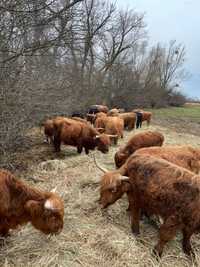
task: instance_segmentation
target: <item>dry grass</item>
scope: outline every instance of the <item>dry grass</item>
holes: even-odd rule
[[[141,222],[141,236],[137,239],[131,234],[128,214],[126,213],[127,201],[125,197],[116,203],[106,211],[102,212],[99,207],[97,201],[99,196],[98,185],[99,180],[102,174],[96,167],[91,156],[82,155],[78,155],[73,148],[62,147],[62,153],[58,156],[53,153],[53,149],[46,144],[42,144],[42,137],[38,129],[34,129],[28,134],[36,143],[25,152],[19,152],[12,156],[14,161],[18,163],[19,167],[17,171],[21,178],[27,180],[38,179],[43,180],[35,185],[48,190],[56,186],[59,193],[63,198],[65,202],[65,223],[64,228],[61,234],[57,236],[46,236],[37,231],[30,225],[24,227],[12,232],[12,235],[5,241],[5,245],[0,250],[0,267],[23,266],[23,267],[60,266],[75,266],[93,267],[102,266],[106,267],[137,266],[159,266],[168,267],[191,266],[195,265],[183,254],[180,241],[182,239],[180,234],[166,246],[162,259],[159,263],[151,254],[152,249],[156,242],[157,238],[157,231],[145,222]],[[161,131],[165,136],[166,140],[165,144],[190,144],[196,146],[200,145],[200,137],[187,134],[181,134],[163,127],[152,125],[149,129]],[[114,169],[113,155],[118,147],[112,147],[109,154],[105,155],[95,151],[98,161],[108,169]],[[192,238],[193,245],[196,252],[196,261],[200,263],[200,239],[197,235]],[[132,133],[128,132],[125,137],[127,139]],[[20,166],[26,166],[26,168],[20,168]],[[143,126],[143,130],[148,129]]]

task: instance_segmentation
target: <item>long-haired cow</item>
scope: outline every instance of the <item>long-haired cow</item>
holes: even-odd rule
[[[73,120],[74,119],[63,118],[65,119],[60,119],[54,120],[54,146],[56,151],[59,152],[60,150],[61,143],[68,145],[77,147],[78,154],[79,153],[81,153],[83,148],[85,149],[86,154],[88,154],[89,150],[93,150],[97,147],[98,150],[106,154],[109,150],[110,142],[110,137],[104,134],[99,134],[99,132],[93,127],[82,122]]]
[[[164,141],[164,137],[161,133],[154,131],[147,131],[140,133],[136,134],[130,138],[128,142],[124,147],[120,148],[118,152],[116,152],[115,157],[115,163],[117,168],[118,168],[123,165],[130,155],[133,153],[137,150],[143,147],[158,146],[162,146],[162,145]]]
[[[199,211],[200,207],[200,176],[196,175],[193,173],[168,161],[148,155],[137,155],[133,154],[119,170],[107,173],[102,177],[101,184],[101,193],[100,202],[103,208],[105,208],[113,203],[120,198],[125,193],[128,195],[130,211],[131,211],[131,226],[134,234],[139,234],[139,227],[140,213],[143,212],[149,215],[156,215],[162,218],[164,222],[160,227],[159,238],[159,242],[155,247],[155,251],[160,257],[166,243],[176,236],[177,231],[182,231],[183,235],[183,241],[182,243],[184,252],[188,254],[192,252],[190,241],[191,235],[200,230],[200,215]]]
[[[198,174],[200,170],[200,149],[189,146],[165,146],[161,147],[152,147],[142,148],[138,150],[133,154],[129,158],[118,170],[108,172],[105,168],[103,168],[95,161],[97,166],[105,173],[101,180],[101,203],[104,208],[112,204],[122,196],[123,194],[128,192],[126,187],[122,184],[119,178],[122,175],[126,175],[126,170],[130,160],[136,155],[153,156],[160,159],[164,159],[176,165]]]
[[[159,230],[159,240],[153,251],[161,257],[165,244],[169,241],[173,239],[178,231],[182,231],[183,237],[182,243],[183,251],[188,255],[192,253],[190,239],[193,233],[200,231],[200,176],[196,175],[192,172],[180,167],[165,160],[146,155],[135,155],[128,163],[126,172],[128,177],[127,180],[123,178],[124,182],[128,181],[130,183],[131,191],[128,195],[131,213],[132,231],[137,234],[139,233],[139,223],[140,211],[145,211],[147,214],[160,216],[164,221]]]
[[[37,229],[41,231],[46,234],[53,233],[58,233],[63,229],[64,206],[63,202],[60,197],[56,194],[52,192],[48,192],[42,191],[28,185],[21,181],[17,179],[8,171],[1,169],[0,172],[0,235],[5,236],[9,234],[9,230],[17,228],[17,226],[25,224],[29,222]]]

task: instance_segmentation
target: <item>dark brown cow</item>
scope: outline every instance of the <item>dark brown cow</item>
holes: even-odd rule
[[[121,147],[117,153],[116,151],[115,158],[115,163],[118,168],[123,165],[130,155],[136,151],[137,150],[143,147],[158,146],[162,146],[162,145],[164,141],[164,137],[161,133],[154,131],[147,131],[140,133],[136,134],[130,138],[127,144],[122,148]]]
[[[41,231],[46,234],[53,233],[58,233],[63,229],[64,206],[63,202],[60,197],[56,194],[51,192],[45,192],[37,189],[28,185],[16,178],[8,171],[1,169],[0,172],[0,235],[5,236],[9,234],[9,230],[17,228],[17,226],[25,224],[29,222],[37,229]]]
[[[98,150],[106,154],[109,150],[110,140],[109,136],[108,136],[104,134],[99,134],[99,132],[90,125],[88,125],[79,121],[76,121],[71,119],[63,118],[65,119],[60,119],[54,120],[54,145],[56,152],[60,151],[61,142],[62,143],[72,146],[76,146],[77,148],[78,153],[81,153],[83,148],[85,149],[86,154],[88,154],[90,150],[94,150],[96,146]]]

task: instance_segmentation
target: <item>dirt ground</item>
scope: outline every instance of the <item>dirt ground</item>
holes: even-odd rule
[[[77,267],[81,266],[88,267],[100,267],[158,266],[168,267],[177,266],[200,266],[200,235],[194,235],[192,239],[193,248],[196,252],[196,264],[187,258],[182,251],[180,240],[182,238],[180,234],[166,246],[162,259],[158,262],[152,255],[152,249],[157,240],[157,230],[145,222],[141,222],[141,233],[140,237],[136,238],[131,234],[129,218],[127,211],[127,200],[125,196],[106,211],[102,211],[99,207],[97,200],[99,197],[99,183],[102,173],[96,167],[93,161],[92,154],[88,156],[84,154],[78,155],[75,148],[63,146],[61,154],[55,154],[52,147],[43,143],[43,136],[37,127],[27,133],[27,138],[31,140],[26,150],[16,152],[11,155],[11,166],[13,162],[15,172],[20,179],[24,179],[29,183],[46,190],[50,190],[55,187],[65,202],[65,221],[64,228],[61,234],[57,236],[46,236],[34,229],[31,225],[27,225],[17,230],[13,231],[10,237],[5,241],[5,245],[0,248],[0,266],[5,267],[15,266],[20,267],[62,266]],[[132,135],[139,131],[152,130],[156,130],[162,132],[165,137],[165,144],[189,144],[195,146],[200,146],[200,135],[187,132],[187,127],[177,127],[175,121],[173,127],[165,122],[160,123],[158,119],[149,127],[145,126],[140,130],[135,130],[131,132],[126,132],[124,140],[120,140],[119,145],[111,147],[110,152],[106,155],[96,151],[96,157],[103,166],[110,170],[115,169],[113,157],[117,149],[121,145]]]

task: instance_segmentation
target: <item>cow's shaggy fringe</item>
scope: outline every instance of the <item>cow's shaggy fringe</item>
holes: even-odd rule
[[[125,267],[154,267],[158,266],[167,267],[192,267],[196,265],[184,255],[180,244],[181,235],[177,235],[176,239],[171,242],[167,247],[160,262],[159,262],[152,256],[151,251],[157,240],[157,230],[145,222],[141,222],[141,235],[136,240],[131,233],[129,219],[128,215],[126,211],[127,205],[127,200],[125,196],[106,211],[102,212],[98,206],[99,190],[98,183],[102,175],[101,171],[97,169],[92,158],[85,155],[77,155],[76,149],[68,147],[63,147],[63,150],[59,157],[52,152],[54,150],[47,144],[42,144],[43,138],[36,129],[34,135],[38,136],[36,145],[30,148],[26,153],[15,155],[16,163],[27,164],[29,172],[26,170],[18,172],[20,178],[29,180],[30,183],[29,177],[39,177],[45,181],[37,183],[39,187],[46,190],[50,190],[55,187],[65,202],[65,223],[64,228],[60,235],[56,236],[46,236],[37,231],[30,225],[12,232],[10,237],[6,239],[4,246],[0,248],[0,267],[62,267],[66,266],[79,267],[97,267],[102,266]],[[200,138],[187,135],[180,135],[165,128],[151,126],[150,129],[162,132],[166,138],[166,144],[189,144],[194,146],[200,142]],[[98,162],[110,170],[115,169],[113,157],[117,147],[112,147],[109,153],[105,155],[95,151]],[[196,261],[200,264],[200,235],[194,235],[192,239],[192,243],[196,253]],[[119,140],[122,145],[123,140]]]

